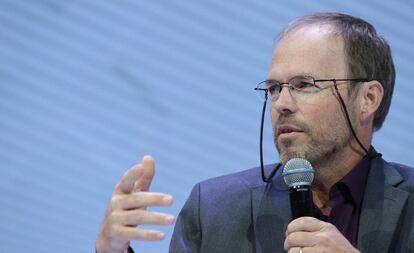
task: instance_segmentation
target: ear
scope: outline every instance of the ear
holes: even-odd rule
[[[373,81],[366,82],[361,89],[361,93],[360,94],[362,95],[361,100],[360,108],[361,116],[361,120],[364,122],[369,121],[369,120],[374,118],[375,113],[379,107],[383,98],[384,92],[383,87],[380,82],[376,80],[371,80]]]

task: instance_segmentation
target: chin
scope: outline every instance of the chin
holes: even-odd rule
[[[289,160],[293,158],[305,158],[304,156],[304,152],[301,148],[289,147],[290,148],[286,148],[278,149],[279,153],[280,160],[282,163],[286,163]]]
[[[282,139],[284,140],[279,140],[276,145],[276,148],[279,154],[280,162],[285,163],[289,160],[293,158],[305,158],[306,160],[306,154],[309,152],[308,145],[305,141],[294,140],[290,139]]]

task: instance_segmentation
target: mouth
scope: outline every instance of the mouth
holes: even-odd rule
[[[278,137],[284,135],[288,135],[297,133],[301,133],[305,132],[301,129],[297,127],[288,125],[282,125],[277,128],[277,135]]]

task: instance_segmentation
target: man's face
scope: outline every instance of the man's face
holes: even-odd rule
[[[344,148],[352,138],[332,83],[327,82],[320,85],[332,87],[305,97],[293,97],[287,88],[283,88],[279,98],[271,103],[270,111],[274,133],[274,139],[282,164],[294,157],[301,157],[307,159],[314,165],[320,164],[327,160]],[[315,79],[347,78],[345,59],[342,40],[330,34],[326,27],[308,26],[291,33],[280,41],[273,55],[269,79],[285,82],[296,76],[311,76]],[[354,116],[352,105],[349,105],[347,88],[347,84],[339,83],[338,88],[347,105],[352,120]]]

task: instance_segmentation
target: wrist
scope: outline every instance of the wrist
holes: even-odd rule
[[[95,253],[135,253],[129,245],[129,243],[122,248],[124,249],[115,249],[110,247],[107,243],[103,242],[102,242],[98,239],[96,242],[95,249]]]

